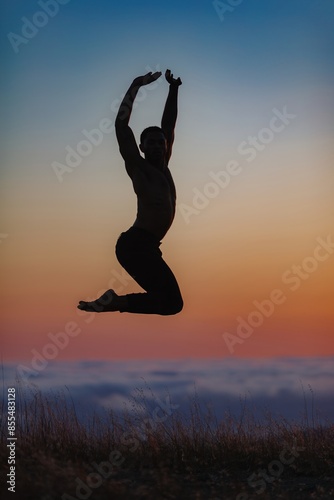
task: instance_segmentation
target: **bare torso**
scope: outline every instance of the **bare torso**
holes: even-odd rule
[[[165,236],[173,221],[175,214],[176,194],[175,187],[172,176],[166,165],[162,170],[148,163],[142,156],[132,171],[132,179],[134,190],[137,196],[137,216],[133,225],[147,230],[155,235],[160,240]]]

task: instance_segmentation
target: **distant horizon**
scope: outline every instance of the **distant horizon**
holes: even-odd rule
[[[294,419],[306,412],[325,420],[334,420],[334,408],[332,404],[334,393],[333,383],[334,373],[334,357],[325,357],[314,358],[251,359],[216,359],[142,360],[104,361],[90,360],[53,362],[39,371],[28,371],[26,366],[6,363],[3,367],[4,383],[9,386],[17,386],[18,390],[37,391],[48,394],[68,393],[80,413],[103,412],[105,408],[111,408],[116,411],[122,411],[123,405],[141,392],[149,402],[157,398],[164,401],[167,393],[172,402],[179,406],[181,412],[187,413],[190,399],[196,394],[203,405],[211,405],[213,409],[222,419],[225,411],[239,414],[242,409],[241,401],[246,402],[260,418],[266,407],[273,415],[284,415],[289,419]],[[21,371],[21,376],[17,373],[18,366]]]
[[[293,359],[325,359],[334,357],[334,352],[329,354],[319,355],[308,355],[300,356],[296,355],[266,356],[265,355],[256,357],[255,356],[237,355],[237,354],[221,356],[222,357],[202,356],[176,357],[172,358],[168,357],[152,358],[146,357],[136,357],[116,358],[106,357],[88,358],[76,357],[56,359],[49,359],[49,363],[63,363],[80,361],[84,363],[87,362],[113,362],[136,361],[161,361],[200,360],[211,360],[214,362],[228,360],[240,360],[247,359],[256,362],[256,360],[270,360]],[[27,358],[13,359],[7,358],[4,364],[10,365],[27,362]]]

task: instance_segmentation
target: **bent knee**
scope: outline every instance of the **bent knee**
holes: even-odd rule
[[[171,301],[163,306],[161,313],[163,315],[173,315],[177,314],[182,311],[183,307],[183,300],[181,296],[176,300]]]
[[[180,297],[180,298],[176,304],[175,303],[174,314],[180,313],[182,310],[184,305],[182,297]]]

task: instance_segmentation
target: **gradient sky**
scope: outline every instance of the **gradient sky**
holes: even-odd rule
[[[3,285],[1,291],[2,355],[5,360],[32,360],[34,348],[40,352],[50,341],[49,334],[63,332],[67,322],[76,322],[80,331],[57,355],[57,359],[103,359],[224,357],[319,356],[334,354],[333,325],[334,252],[330,245],[318,251],[319,241],[334,241],[333,153],[334,103],[333,26],[334,4],[329,0],[278,1],[246,0],[220,18],[211,1],[156,2],[152,0],[123,2],[71,0],[52,17],[36,16],[43,2],[17,0],[2,7],[1,50],[4,71],[1,81],[1,204],[0,247]],[[54,162],[65,164],[66,147],[76,149],[84,137],[82,131],[96,129],[106,117],[113,122],[117,105],[133,78],[149,70],[170,70],[184,81],[179,94],[179,112],[173,156],[170,165],[177,188],[177,216],[161,247],[165,258],[177,276],[186,303],[181,315],[166,317],[123,314],[88,315],[75,310],[79,299],[93,299],[112,284],[121,294],[140,290],[138,286],[125,276],[113,252],[118,235],[133,223],[137,204],[113,132],[103,135],[103,141],[75,167],[57,177]],[[169,87],[162,77],[154,88],[146,87],[130,121],[137,138],[144,127],[159,123]],[[279,290],[281,301],[254,331],[229,350],[225,334],[238,335],[238,325],[256,309],[254,301],[262,302]],[[212,173],[222,176],[232,161],[238,163],[238,174],[231,177],[225,186],[212,185]],[[276,113],[285,111],[293,117],[271,136],[267,129]],[[48,23],[22,42],[27,19]],[[258,150],[246,153],[251,136],[257,138]],[[295,266],[302,266],[298,279]]]

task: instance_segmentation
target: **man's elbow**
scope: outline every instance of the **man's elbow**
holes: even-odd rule
[[[116,130],[122,128],[123,123],[124,123],[118,115],[115,120],[115,128]]]
[[[117,138],[120,141],[124,140],[125,136],[126,138],[128,128],[128,124],[123,120],[120,118],[116,118],[115,121],[115,130]]]
[[[115,120],[115,125],[116,127],[116,123],[121,126],[123,125],[127,125],[127,124],[129,120],[129,112],[127,107],[125,106],[121,106],[119,109],[118,113]]]

